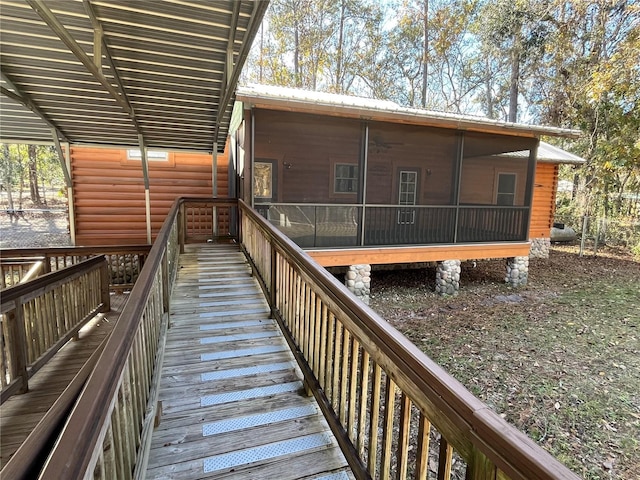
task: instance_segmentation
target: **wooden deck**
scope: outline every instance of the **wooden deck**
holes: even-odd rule
[[[270,319],[268,306],[244,256],[235,245],[209,245],[187,246],[187,252],[181,255],[177,281],[171,299],[171,313],[160,386],[161,422],[153,434],[147,472],[148,479],[197,479],[210,478],[347,479],[353,477],[341,452],[314,399],[305,395],[300,371],[275,321]]]
[[[111,331],[128,297],[127,295],[111,295],[111,311],[105,315],[99,314],[79,331],[79,340],[69,342],[40,370],[29,380],[29,393],[13,396],[0,406],[0,468],[4,466],[51,407],[101,342]]]

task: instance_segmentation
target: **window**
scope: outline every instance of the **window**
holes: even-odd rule
[[[168,152],[162,151],[147,150],[147,161],[168,161]],[[141,152],[139,149],[127,149],[127,160],[142,160]]]
[[[399,205],[416,205],[417,189],[417,181],[418,173],[415,171],[400,171],[399,182]]]
[[[346,164],[336,163],[334,166],[334,193],[355,193],[357,192],[359,180],[358,175],[358,166],[354,164]]]
[[[515,195],[517,174],[513,173],[498,173],[497,187],[496,204],[506,206],[513,206],[515,201]]]

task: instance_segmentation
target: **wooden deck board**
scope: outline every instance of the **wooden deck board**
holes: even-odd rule
[[[153,433],[147,475],[148,479],[271,478],[300,479],[334,475],[338,478],[354,478],[314,399],[304,394],[301,373],[275,321],[269,318],[269,308],[243,257],[235,247],[211,245],[191,246],[180,258],[178,278],[171,299],[170,328],[168,332],[161,377],[160,394],[163,414],[160,424]]]
[[[40,370],[29,380],[29,393],[11,396],[0,408],[0,467],[4,466],[37,424],[44,416],[91,355],[95,349],[111,331],[128,297],[127,295],[111,295],[111,302],[112,310],[105,315],[100,314],[86,325],[80,332],[80,339],[68,343]]]

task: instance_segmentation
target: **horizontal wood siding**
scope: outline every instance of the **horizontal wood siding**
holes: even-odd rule
[[[126,150],[76,146],[71,148],[71,163],[74,191],[74,204],[77,245],[146,244],[145,193],[141,161],[128,159]],[[152,238],[157,234],[174,200],[179,196],[212,197],[211,167],[212,159],[210,154],[173,152],[168,154],[168,161],[149,160],[149,171]],[[228,194],[228,155],[218,154],[218,196],[223,197]]]
[[[351,194],[330,198],[331,185],[330,162],[358,164],[360,152],[361,121],[265,110],[255,110],[255,161],[272,160],[276,161],[277,187],[277,195],[274,201],[282,202],[317,203],[355,203],[356,195]]]
[[[497,157],[481,157],[464,159],[462,170],[462,176],[460,192],[460,204],[496,204],[497,177],[498,173],[516,173],[516,188],[515,205],[523,206],[526,187],[527,167],[527,159],[512,159]]]
[[[440,129],[401,125],[372,123],[369,132],[367,192],[367,203],[376,204],[398,204],[399,171],[406,170],[418,170],[418,197],[415,204],[424,205],[444,205],[452,202],[453,168],[456,157],[457,136],[455,132]]]
[[[534,189],[532,211],[530,226],[530,238],[550,238],[550,231],[553,224],[553,220],[555,211],[555,201],[557,189],[559,168],[558,164],[546,163],[538,163],[536,169],[535,185]]]

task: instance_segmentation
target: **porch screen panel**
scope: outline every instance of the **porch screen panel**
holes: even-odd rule
[[[526,202],[526,192],[534,180],[528,177],[528,164],[531,149],[535,146],[536,139],[474,133],[467,133],[465,136],[460,189],[460,209],[457,232],[457,242],[475,242],[520,241],[525,240],[530,207]]]
[[[455,170],[458,137],[455,131],[421,126],[374,122],[370,122],[367,149],[368,154],[366,178],[366,205],[364,238],[366,245],[392,245],[452,243],[454,239],[455,212],[453,208],[456,177]]]

